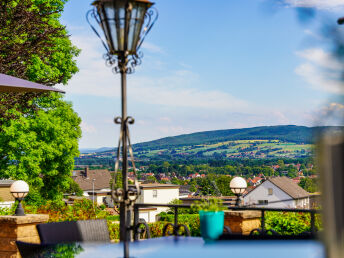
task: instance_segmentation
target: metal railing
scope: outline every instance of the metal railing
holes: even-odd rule
[[[163,236],[170,235],[179,236],[183,235],[190,236],[190,231],[186,225],[178,223],[178,209],[185,208],[191,208],[191,204],[160,204],[138,203],[134,205],[134,228],[131,229],[134,231],[134,240],[138,240],[141,233],[146,233],[147,238],[150,238],[150,232],[148,224],[143,220],[139,218],[139,208],[156,207],[161,207],[172,208],[174,211],[174,223],[169,222],[165,226],[163,230]],[[261,224],[260,228],[255,229],[251,231],[252,235],[255,231],[259,234],[264,235],[268,234],[269,232],[273,234],[278,234],[273,230],[266,230],[265,216],[267,212],[286,212],[309,213],[311,218],[310,225],[310,232],[303,232],[307,234],[312,238],[315,238],[317,230],[315,224],[315,214],[318,214],[322,211],[314,209],[294,209],[278,208],[256,207],[237,207],[227,206],[228,210],[235,211],[242,211],[246,210],[255,211],[261,211]],[[231,234],[231,229],[225,226],[225,231]],[[167,229],[172,226],[173,230],[171,232]],[[180,231],[181,227],[185,230]],[[144,228],[141,227],[142,224]]]

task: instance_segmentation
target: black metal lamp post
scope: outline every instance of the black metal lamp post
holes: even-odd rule
[[[18,201],[18,205],[15,211],[15,215],[18,216],[25,216],[25,213],[23,208],[21,204],[21,201],[25,198],[29,191],[29,187],[27,183],[25,181],[19,180],[13,183],[10,188],[10,191],[14,198]]]
[[[150,8],[155,4],[146,0],[97,0],[92,3],[94,9],[90,10],[87,15],[87,19],[92,29],[101,40],[107,52],[105,56],[107,66],[113,66],[113,72],[121,74],[121,103],[122,115],[114,119],[115,123],[121,125],[120,136],[115,167],[115,177],[119,167],[120,153],[120,147],[122,147],[122,188],[114,189],[115,183],[115,179],[112,185],[112,197],[116,203],[120,203],[120,240],[126,242],[131,240],[131,230],[134,228],[131,225],[131,215],[134,202],[140,194],[140,189],[136,178],[135,167],[129,136],[128,124],[134,124],[134,119],[127,115],[127,98],[126,75],[134,72],[135,67],[141,63],[142,54],[139,49],[145,37],[152,27],[158,17],[156,9]],[[128,150],[130,154],[135,176],[134,187],[129,187],[127,178],[128,174]],[[103,31],[103,38],[90,23],[89,17],[94,18]]]
[[[241,177],[235,177],[231,180],[230,184],[230,188],[231,190],[237,197],[235,206],[238,207],[240,206],[240,198],[245,191],[247,187],[247,184],[245,179]]]

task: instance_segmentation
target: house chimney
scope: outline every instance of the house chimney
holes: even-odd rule
[[[88,178],[88,167],[85,167],[84,174],[85,177]]]

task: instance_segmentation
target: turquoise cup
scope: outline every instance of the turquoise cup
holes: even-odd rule
[[[223,233],[224,223],[224,212],[222,211],[213,212],[207,211],[199,211],[200,219],[200,227],[202,238],[205,240],[216,240]]]

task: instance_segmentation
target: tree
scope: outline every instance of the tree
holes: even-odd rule
[[[216,180],[216,184],[219,190],[223,196],[228,196],[233,195],[232,191],[230,189],[230,182],[232,178],[228,176],[223,175],[219,175]]]
[[[171,179],[171,184],[180,185],[184,184],[183,183],[183,181],[178,179],[178,178],[175,177]]]
[[[121,188],[123,188],[122,176],[122,172],[121,171],[117,171],[116,175],[114,172],[112,179],[110,181],[110,189],[112,189],[112,184],[114,183],[114,179],[115,181],[114,189]]]
[[[317,192],[319,189],[318,183],[316,178],[309,178],[305,177],[307,178],[301,178],[299,185],[300,186],[308,192],[311,193]]]
[[[62,193],[68,190],[71,184],[70,177],[74,164],[74,159],[78,154],[78,140],[81,135],[80,124],[81,120],[73,110],[71,104],[63,100],[61,95],[57,93],[35,94],[31,93],[21,94],[0,94],[0,178],[22,179],[28,182],[30,186],[30,191],[28,199],[57,199],[62,198]],[[48,85],[53,85],[57,83],[65,83],[78,71],[74,57],[78,55],[79,51],[71,42],[64,26],[60,24],[59,19],[66,0],[8,0],[0,2],[0,72]]]
[[[69,184],[69,189],[66,191],[72,194],[75,194],[77,196],[81,196],[83,195],[83,191],[77,183],[72,179],[69,180],[71,180]]]
[[[6,74],[48,85],[53,85],[59,83],[66,83],[78,70],[74,58],[80,52],[76,47],[72,45],[64,26],[59,23],[59,18],[66,0],[8,0],[0,2],[0,73]],[[44,93],[12,93],[10,94],[1,94],[0,111],[0,117],[15,118],[13,113],[7,111],[10,109],[15,109],[23,113],[30,111],[39,109],[36,102],[30,101],[38,96],[47,95]]]
[[[79,127],[80,119],[72,109],[70,104],[61,100],[60,94],[53,94],[49,97],[39,98],[42,109],[29,116],[19,116],[19,119],[2,121],[2,132],[0,136],[0,178],[8,178],[25,180],[31,187],[30,193],[37,192],[45,199],[49,199],[62,198],[62,193],[69,188],[71,172],[74,166],[74,157],[79,154],[78,147],[78,140],[81,135],[81,131]]]
[[[153,176],[148,176],[144,182],[145,183],[156,183],[157,181],[157,179]]]
[[[169,162],[165,161],[164,163],[163,161],[162,168],[163,166],[163,171],[164,173],[169,172],[169,168],[170,166]]]

